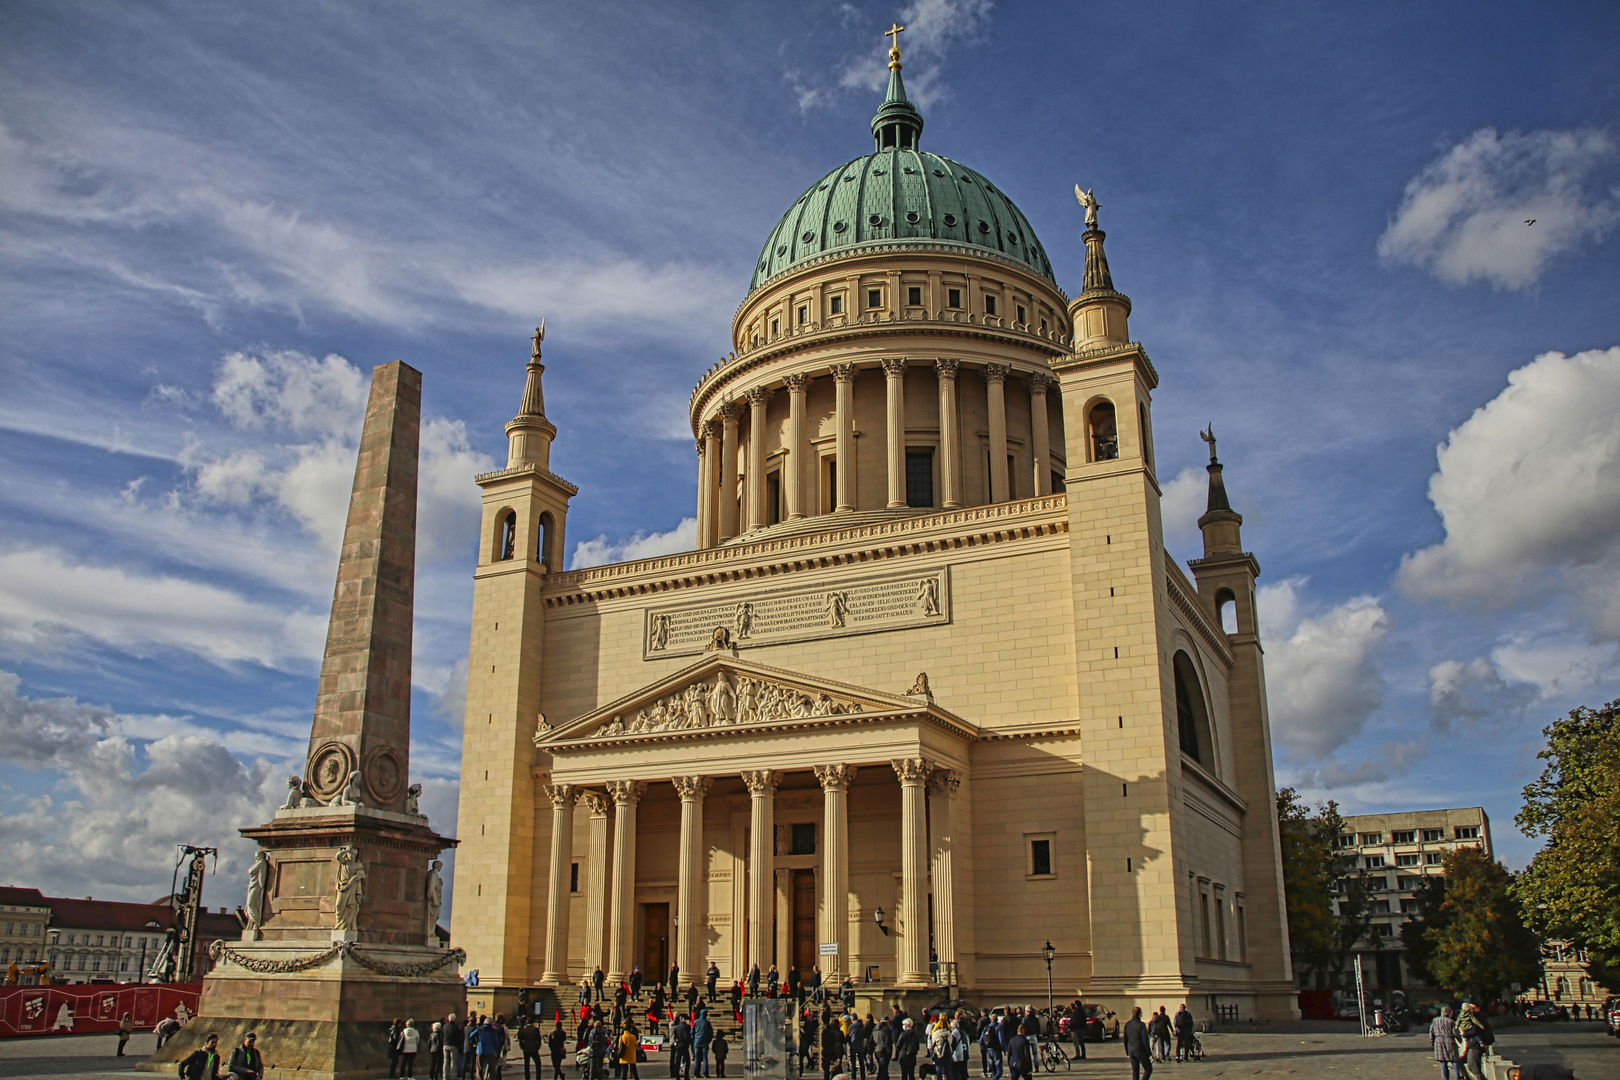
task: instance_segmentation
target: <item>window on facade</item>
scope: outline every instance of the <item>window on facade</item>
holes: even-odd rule
[[[958,309],[962,307],[961,297],[961,290],[957,288],[951,288],[947,290],[947,306],[954,309]]]
[[[1399,890],[1408,891],[1417,889],[1421,884],[1423,880],[1421,876],[1404,875],[1397,875],[1397,887]]]
[[[1364,866],[1369,869],[1382,868],[1385,864],[1383,855],[1367,855],[1364,860]]]
[[[779,336],[780,331],[779,324],[779,319],[772,319],[771,324],[771,333],[772,337]]]
[[[997,314],[997,298],[993,295],[986,295],[984,298],[985,314],[993,316]]]
[[[933,474],[933,448],[908,448],[905,453],[907,506],[917,508],[934,507]]]
[[[1392,842],[1397,844],[1410,843],[1415,842],[1415,832],[1411,830],[1397,830],[1392,833]]]
[[[1390,901],[1387,899],[1372,900],[1370,910],[1374,913],[1389,913],[1391,909]]]
[[[539,519],[540,527],[539,531],[540,535],[537,553],[537,561],[549,572],[560,568],[560,560],[556,560],[553,553],[553,547],[554,519],[549,511],[541,514]]]
[[[1028,871],[1031,876],[1049,876],[1053,875],[1052,860],[1052,842],[1050,838],[1032,838],[1029,842],[1029,856]]]
[[[1396,865],[1400,867],[1418,866],[1419,862],[1419,856],[1415,853],[1409,854],[1396,854]]]
[[[1347,847],[1355,846],[1355,838],[1354,834],[1342,834],[1335,838],[1335,846],[1340,848]]]
[[[119,970],[126,973],[129,969],[129,962],[127,958],[121,960]]]
[[[781,471],[773,471],[767,475],[765,499],[766,519],[766,525],[774,525],[780,522],[782,494],[781,487]]]
[[[83,954],[80,954],[77,959],[77,966],[76,970],[81,971],[86,971],[87,956]]]
[[[908,289],[908,295],[907,304],[914,306],[922,305],[922,289],[918,286],[910,286]]]
[[[1238,954],[1237,959],[1241,962],[1247,962],[1247,941],[1245,908],[1240,903],[1236,909],[1236,913],[1238,936]]]
[[[1103,401],[1095,405],[1091,410],[1089,419],[1092,455],[1092,461],[1116,460],[1119,456],[1119,446],[1114,407],[1111,402]]]
[[[1202,955],[1208,957],[1212,955],[1211,938],[1210,899],[1208,891],[1200,891],[1200,920],[1202,931]]]
[[[809,823],[796,823],[791,826],[791,846],[790,855],[816,855],[816,826],[814,822]]]
[[[868,308],[878,308],[882,306],[882,292],[878,289],[870,289],[867,295],[867,304]]]
[[[95,944],[99,947],[104,946],[104,935],[97,935]]]
[[[1443,829],[1424,829],[1422,832],[1422,838],[1423,842],[1440,842],[1443,838]]]
[[[1470,839],[1477,839],[1479,835],[1479,828],[1476,826],[1459,826],[1455,828],[1455,838],[1459,840]]]
[[[798,321],[800,325],[804,325],[808,323],[808,307],[802,304],[798,309]]]
[[[1042,318],[1039,323],[1039,332],[1044,335],[1047,331],[1048,327],[1046,319]]]
[[[577,862],[572,862],[570,869],[570,885],[569,889],[570,893],[577,894],[579,891],[579,878],[580,864]]]
[[[1360,841],[1362,845],[1376,845],[1383,843],[1383,834],[1380,832],[1365,832],[1360,835]]]
[[[1392,924],[1385,923],[1378,924],[1373,928],[1376,936],[1380,938],[1391,938],[1394,934],[1394,928]]]
[[[517,520],[515,511],[507,511],[501,518],[497,529],[496,559],[501,560],[509,560],[514,557]]]
[[[1440,853],[1424,853],[1424,865],[1441,865],[1443,860],[1443,855]]]
[[[841,314],[843,310],[843,297],[840,293],[839,295],[833,295],[830,299],[830,310],[831,314]]]
[[[1200,680],[1191,659],[1185,651],[1177,651],[1173,661],[1179,742],[1182,753],[1195,761],[1213,766],[1213,759],[1208,715]]]
[[[1021,324],[1027,323],[1027,316],[1025,307],[1022,305],[1017,305],[1016,310],[1016,321]]]
[[[1062,493],[1066,491],[1066,483],[1065,478],[1062,472],[1057,470],[1052,470],[1050,476],[1050,490],[1054,493]]]

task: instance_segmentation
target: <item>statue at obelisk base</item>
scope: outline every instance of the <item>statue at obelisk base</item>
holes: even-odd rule
[[[167,1073],[214,1031],[226,1047],[252,1029],[267,1066],[266,1080],[363,1080],[385,1062],[387,1020],[413,1015],[425,1026],[451,1012],[465,1014],[465,990],[457,969],[466,955],[440,944],[436,926],[443,893],[441,852],[457,842],[435,833],[417,807],[421,786],[409,784],[409,710],[421,374],[395,362],[374,369],[340,561],[304,776],[289,778],[289,796],[266,825],[240,830],[261,847],[246,879],[246,925],[240,942],[215,942],[197,1020],[137,1068]]]

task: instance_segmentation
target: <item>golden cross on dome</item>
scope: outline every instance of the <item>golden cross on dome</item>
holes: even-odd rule
[[[897,35],[907,29],[896,22],[893,22],[890,30],[884,33],[891,38],[890,61],[891,70],[899,68],[900,52]]]

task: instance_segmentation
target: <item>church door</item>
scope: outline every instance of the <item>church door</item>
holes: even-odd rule
[[[669,937],[669,903],[652,904],[644,904],[644,946],[641,966],[644,977],[649,984],[667,978],[670,962]]]
[[[807,978],[811,968],[817,965],[816,896],[816,884],[815,871],[811,869],[793,870],[792,892],[793,898],[793,963],[797,968],[802,978]]]

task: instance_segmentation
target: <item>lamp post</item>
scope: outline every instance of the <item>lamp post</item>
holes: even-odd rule
[[[1048,996],[1049,1000],[1048,1015],[1051,1016],[1054,1008],[1052,977],[1052,964],[1056,954],[1056,950],[1048,939],[1041,951],[1046,963],[1048,982]]]

